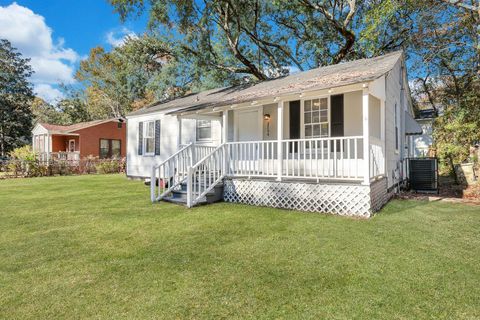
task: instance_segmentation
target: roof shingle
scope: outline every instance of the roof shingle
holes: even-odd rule
[[[78,123],[70,125],[65,126],[63,125],[58,125],[46,123],[40,123],[43,127],[49,131],[52,131],[60,133],[70,133],[89,127],[110,121],[118,120],[115,118],[111,118],[113,119],[101,120],[96,120],[85,122]]]

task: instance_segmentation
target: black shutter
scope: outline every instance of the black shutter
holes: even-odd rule
[[[143,122],[139,122],[138,127],[138,155],[142,155],[143,153]]]
[[[160,120],[156,120],[155,123],[155,155],[160,155],[160,134],[161,130],[160,129]]]
[[[344,98],[343,94],[341,95],[335,95],[331,96],[331,137],[344,137]]]
[[[339,95],[331,95],[331,118],[330,120],[331,124],[331,137],[344,137],[344,98],[343,93]],[[341,149],[340,143],[339,139],[336,143],[336,152],[340,152]],[[332,140],[331,148],[334,150],[334,145]],[[345,151],[346,145],[343,146]],[[346,140],[343,140],[344,144]]]
[[[301,128],[300,123],[301,119],[300,108],[300,102],[301,101],[298,100],[294,101],[290,101],[289,104],[289,130],[290,134],[289,139],[300,139],[301,133]],[[297,152],[297,150],[298,144],[296,143],[292,145],[290,142],[289,149],[292,152]],[[294,149],[296,150],[292,150],[292,146]]]

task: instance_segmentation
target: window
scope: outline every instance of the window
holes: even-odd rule
[[[197,120],[196,123],[196,139],[197,141],[210,140],[211,138],[211,121],[209,120]]]
[[[397,103],[395,103],[394,111],[394,115],[395,133],[395,149],[398,150],[399,148],[399,140],[398,123],[398,116]]]
[[[304,102],[304,128],[305,138],[329,137],[328,108],[328,98],[322,98],[318,99],[306,100]]]
[[[108,139],[100,139],[100,149],[99,156],[101,159],[112,158],[120,158],[121,156],[121,142],[120,140]]]
[[[153,121],[148,121],[150,122],[145,122],[144,129],[143,139],[144,149],[144,154],[147,155],[153,155],[155,151],[155,122]]]
[[[119,121],[117,124],[117,128],[120,129],[123,127],[123,123]]]

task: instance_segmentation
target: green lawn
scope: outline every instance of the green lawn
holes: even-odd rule
[[[103,176],[84,176],[24,179],[0,181],[0,318],[16,319],[115,318],[233,318],[426,319],[480,319],[480,207],[452,204],[409,201],[393,201],[370,221],[222,203],[189,210],[172,204],[150,204],[148,187],[137,181],[129,181],[119,175]]]

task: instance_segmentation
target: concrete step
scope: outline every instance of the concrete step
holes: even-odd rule
[[[194,186],[196,190],[198,190],[200,186],[203,190],[206,185],[203,183],[195,183]],[[180,184],[181,190],[186,191],[187,189],[187,183],[185,182]],[[214,189],[217,188],[223,188],[223,182],[221,182],[216,185],[215,185]]]
[[[175,198],[171,196],[167,196],[169,197],[165,197],[161,200],[163,201],[172,203],[186,206],[187,204],[187,203],[186,199],[180,198]],[[205,204],[208,202],[204,201],[202,201],[197,204]]]
[[[216,202],[223,201],[223,183],[219,183],[211,190],[204,196],[198,204],[203,203],[208,203],[208,204]],[[182,184],[180,190],[174,190],[166,197],[162,199],[169,202],[176,203],[186,205],[187,199],[187,190],[186,184]]]

